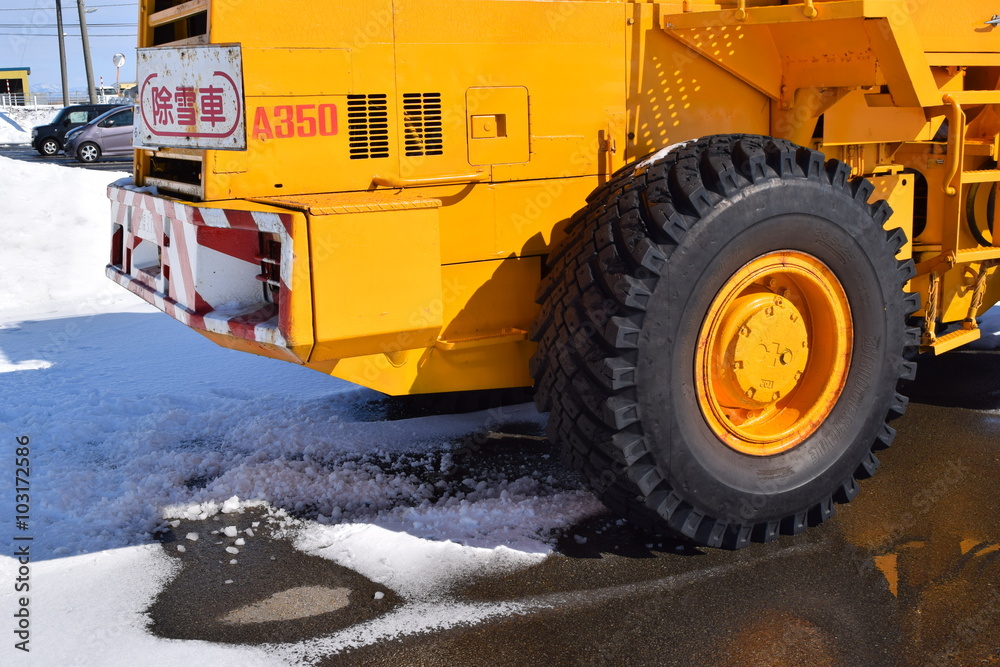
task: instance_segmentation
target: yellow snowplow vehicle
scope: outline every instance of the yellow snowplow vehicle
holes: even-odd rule
[[[679,534],[703,545],[736,548],[800,531],[829,517],[879,465],[874,451],[894,440],[888,420],[907,408],[896,383],[914,376],[916,350],[940,354],[979,338],[977,315],[1000,298],[995,235],[1000,88],[1000,21],[987,1],[880,0],[685,2],[469,0],[370,0],[312,3],[254,0],[140,0],[135,179],[110,186],[113,241],[108,276],[222,346],[286,360],[394,395],[535,386],[538,409],[550,412],[549,433],[599,498],[642,525]]]

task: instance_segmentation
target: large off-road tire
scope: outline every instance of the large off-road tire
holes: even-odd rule
[[[565,240],[552,252],[538,296],[542,309],[532,334],[540,344],[532,363],[538,409],[549,412],[549,435],[560,443],[568,461],[606,504],[649,529],[673,531],[703,545],[736,548],[798,532],[833,515],[835,501],[848,502],[859,491],[856,479],[872,475],[879,464],[871,449],[889,445],[895,433],[886,420],[905,411],[907,400],[897,392],[897,381],[912,378],[916,367],[903,356],[917,341],[917,331],[906,327],[904,318],[918,308],[918,297],[901,290],[914,271],[912,262],[894,258],[906,239],[902,231],[882,229],[892,211],[885,202],[867,204],[874,187],[864,179],[851,179],[849,166],[785,141],[750,135],[721,135],[694,141],[616,172],[567,226]]]

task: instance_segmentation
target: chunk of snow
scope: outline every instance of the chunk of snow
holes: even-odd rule
[[[199,538],[199,534],[195,532],[190,532],[186,534],[186,539],[190,541],[197,541]]]
[[[650,155],[640,162],[635,165],[634,171],[638,171],[653,165],[656,162],[661,160],[674,151],[693,143],[697,143],[698,139],[692,139],[690,140],[676,143],[663,148]]]
[[[238,496],[234,495],[228,499],[223,503],[221,511],[225,514],[237,512],[240,508],[240,502]]]
[[[230,547],[226,547],[225,551],[229,553],[234,555],[239,553],[239,549],[231,546]]]
[[[235,537],[238,533],[236,526],[228,526],[224,528],[223,533],[228,537]]]

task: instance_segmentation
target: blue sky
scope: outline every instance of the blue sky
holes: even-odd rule
[[[31,67],[30,84],[33,91],[59,90],[61,85],[56,24],[55,0],[0,0],[0,68]],[[117,51],[126,55],[126,62],[121,71],[121,82],[130,82],[135,80],[135,55],[138,8],[138,2],[125,0],[91,0],[85,4],[88,10],[96,10],[86,15],[95,81],[98,85],[102,76],[106,85],[114,85],[116,69],[112,63],[112,57]],[[86,79],[76,0],[62,0],[69,88],[73,90],[86,89]]]

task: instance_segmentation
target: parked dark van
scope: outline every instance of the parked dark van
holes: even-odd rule
[[[32,128],[32,146],[41,154],[47,156],[53,156],[63,149],[66,134],[69,130],[86,124],[106,112],[118,106],[113,104],[87,104],[68,106],[59,111],[56,116],[50,124]]]

